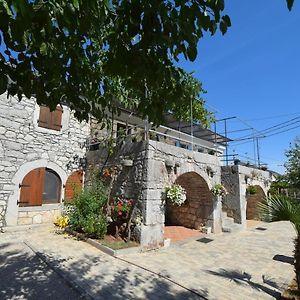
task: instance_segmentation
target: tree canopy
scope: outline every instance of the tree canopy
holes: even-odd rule
[[[177,115],[192,102],[195,108],[194,117],[206,125],[211,116],[203,106],[204,102],[201,98],[202,87],[200,82],[191,74],[178,67],[176,63],[182,58],[193,61],[197,58],[197,44],[206,31],[212,35],[219,30],[224,34],[231,25],[230,17],[224,13],[224,0],[155,0],[151,1],[139,0],[0,0],[0,94],[17,95],[20,100],[24,94],[28,98],[34,96],[39,104],[45,104],[54,109],[58,103],[66,103],[75,110],[77,118],[87,118],[90,112],[100,120],[110,111],[115,111],[120,104],[133,109],[157,124],[162,122],[164,113],[171,110]],[[286,0],[290,10],[294,1]]]
[[[286,177],[290,185],[295,188],[300,189],[300,138],[296,138],[293,144],[292,143],[290,149],[286,151],[286,155],[288,159],[289,160],[285,163],[286,173]]]

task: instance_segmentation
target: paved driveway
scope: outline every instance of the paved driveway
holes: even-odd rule
[[[246,231],[232,234],[212,235],[213,242],[205,243],[193,241],[180,246],[141,254],[135,254],[124,256],[118,259],[109,256],[84,242],[74,239],[62,234],[57,234],[53,228],[42,228],[21,232],[0,234],[0,299],[7,299],[63,299],[77,299],[80,292],[84,298],[105,299],[237,299],[274,299],[294,276],[292,263],[293,242],[294,232],[292,227],[287,221],[270,224],[262,224],[267,230],[257,230],[253,228]],[[66,281],[75,286],[75,290],[71,289]],[[58,274],[51,270],[59,270]]]
[[[57,274],[37,257],[27,245],[21,242],[5,243],[4,244],[3,239],[0,243],[0,299],[4,300],[23,299],[59,299],[63,300],[68,299],[79,299],[80,295],[72,288]],[[2,236],[0,235],[0,241]]]
[[[208,299],[235,299],[239,300],[254,299],[273,299],[279,296],[281,291],[289,284],[294,275],[292,262],[294,230],[289,222],[278,222],[276,223],[262,223],[255,227],[233,234],[212,235],[208,237],[213,240],[206,243],[194,241],[162,251],[126,256],[127,260],[163,275],[198,293]]]

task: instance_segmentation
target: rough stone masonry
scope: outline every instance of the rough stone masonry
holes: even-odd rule
[[[81,159],[85,157],[86,149],[85,144],[86,140],[89,135],[89,125],[85,122],[80,123],[73,116],[68,107],[63,106],[62,127],[60,132],[38,127],[39,107],[34,99],[28,99],[24,98],[19,102],[16,98],[12,97],[7,98],[6,93],[0,96],[0,227],[11,225],[37,223],[41,223],[48,220],[55,212],[57,205],[43,205],[38,210],[36,207],[30,208],[26,207],[21,209],[17,204],[20,189],[19,185],[22,181],[23,177],[34,168],[43,167],[48,167],[54,169],[61,176],[62,188],[68,176],[73,170],[77,170],[80,166]],[[63,188],[60,195],[63,199]]]

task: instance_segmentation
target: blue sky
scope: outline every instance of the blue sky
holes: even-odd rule
[[[231,16],[232,26],[224,36],[218,34],[214,36],[206,35],[200,42],[198,48],[198,57],[194,63],[182,61],[180,65],[188,71],[195,71],[195,75],[203,84],[204,89],[208,92],[204,97],[207,102],[208,109],[215,111],[217,119],[235,116],[239,119],[228,120],[228,131],[231,131],[253,127],[255,134],[261,130],[298,117],[295,122],[300,119],[300,3],[296,2],[291,13],[287,10],[285,0],[254,0],[248,1],[226,0],[226,13]],[[300,132],[300,127],[290,131],[261,139],[259,143],[261,161],[268,164],[270,168],[276,171],[283,172],[282,164],[286,160],[284,152]],[[230,144],[229,153],[240,153],[242,159],[247,161],[247,157],[254,159],[254,143],[250,140],[243,144],[237,142]],[[252,130],[228,134],[233,139],[252,134]],[[221,121],[218,125],[218,132],[224,132],[224,126]],[[300,123],[296,123],[281,129],[284,130],[299,125]]]

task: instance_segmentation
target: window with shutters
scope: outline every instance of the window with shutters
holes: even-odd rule
[[[28,206],[40,206],[43,204],[58,203],[60,202],[61,188],[61,180],[58,174],[54,171],[50,169],[46,168],[38,168],[31,171],[24,177],[22,182],[20,185],[20,198],[18,202],[19,206],[23,207]]]
[[[63,110],[62,108],[59,104],[54,111],[50,111],[50,108],[46,106],[40,106],[40,109],[38,122],[38,126],[44,128],[60,131],[62,127],[62,118]]]

